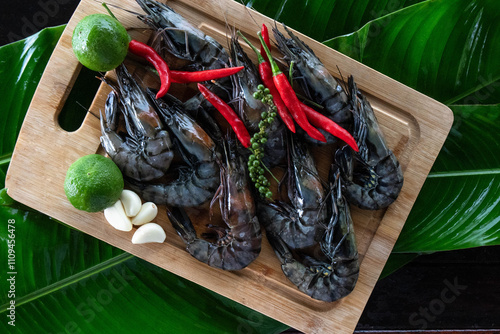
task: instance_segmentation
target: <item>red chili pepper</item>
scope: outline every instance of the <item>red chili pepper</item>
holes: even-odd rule
[[[339,125],[329,118],[310,107],[301,102],[302,108],[311,124],[326,131],[342,140],[350,146],[354,151],[358,152],[359,150],[355,140],[350,133]]]
[[[270,66],[269,62],[265,61],[263,57],[253,45],[247,40],[245,36],[238,32],[245,41],[253,50],[256,54],[258,58],[259,66],[259,73],[263,83],[265,87],[269,89],[270,93],[273,97],[273,101],[277,109],[278,114],[291,132],[296,133],[294,121],[275,86],[272,77],[272,70]]]
[[[261,33],[263,37],[264,41],[267,46],[270,51],[271,49],[270,39],[267,27],[265,24],[262,24]],[[265,51],[264,47],[261,45],[260,51],[260,55],[263,57],[266,62],[269,62],[269,59],[266,52]]]
[[[265,62],[259,63],[259,72],[264,85],[264,86],[268,88],[270,93],[273,97],[273,101],[277,109],[279,115],[285,124],[291,132],[295,133],[296,131],[294,122],[293,118],[280,95],[274,83],[272,76],[272,71],[269,63],[264,61]]]
[[[237,67],[233,67],[217,69],[190,72],[182,71],[170,71],[171,81],[175,83],[183,83],[200,82],[214,80],[229,76],[234,74],[238,72],[244,68],[244,66]]]
[[[198,89],[202,94],[222,115],[229,123],[234,131],[237,137],[246,149],[250,146],[250,141],[251,137],[243,122],[239,118],[232,108],[228,105],[219,97],[203,85],[198,82]]]
[[[309,122],[294,91],[289,82],[285,74],[281,72],[275,61],[273,60],[268,48],[264,41],[260,32],[259,31],[258,35],[262,45],[268,55],[272,71],[273,81],[283,101],[292,115],[297,124],[303,128],[312,138],[326,143],[326,139],[320,131],[312,126]]]
[[[129,51],[136,55],[144,58],[150,63],[154,66],[160,77],[161,85],[160,89],[156,96],[157,99],[160,98],[166,94],[170,87],[171,82],[170,71],[168,66],[161,56],[152,48],[149,46],[136,40],[132,39],[129,43]]]

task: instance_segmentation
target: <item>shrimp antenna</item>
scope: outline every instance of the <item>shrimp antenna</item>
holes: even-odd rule
[[[93,1],[103,4],[106,4],[108,6],[119,9],[124,11],[138,16],[142,15],[144,15],[124,8],[114,4],[108,3],[102,1],[96,0]]]
[[[350,94],[348,86],[346,82],[338,65],[336,65],[337,69],[341,79],[342,87],[348,96],[349,98],[350,96]]]
[[[226,22],[226,36],[225,34],[226,39],[227,47],[229,50],[230,55],[229,60],[229,65],[232,66],[233,66],[232,61],[232,53],[234,48],[233,43],[233,36],[237,35],[236,34],[236,29],[233,24],[233,26],[229,26],[226,16],[224,12],[224,18]],[[231,38],[229,38],[228,34],[228,30],[230,32]]]
[[[95,117],[96,119],[100,119],[100,117],[98,116],[92,111],[88,108],[87,108],[84,106],[78,101],[76,101],[76,105],[77,104],[85,110],[86,110],[86,113],[88,113]]]
[[[229,48],[228,34],[228,30],[230,31],[231,29],[229,24],[228,22],[227,15],[227,11],[225,11],[223,6],[222,5],[221,1],[219,0],[218,2],[221,13],[223,13],[224,20],[225,24],[226,31],[225,32],[226,42]],[[233,33],[231,30],[231,35]]]
[[[111,82],[113,81],[109,78],[106,78],[101,72],[100,76],[96,76],[97,79],[105,83],[119,96],[119,92],[115,82]]]
[[[257,27],[258,29],[260,26],[257,22],[253,16],[251,11],[249,10],[251,9],[255,10],[250,6],[252,5],[248,6],[247,6],[243,0],[238,0],[245,8],[245,9],[250,17]]]

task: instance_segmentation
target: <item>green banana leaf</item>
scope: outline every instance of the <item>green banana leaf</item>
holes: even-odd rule
[[[496,82],[500,79],[500,67],[498,61],[500,54],[500,2],[488,0],[438,0],[423,2],[370,22],[356,32],[328,40],[325,44],[441,102],[449,104],[468,96],[486,86]]]
[[[245,0],[246,5],[299,31],[315,40],[322,41],[338,36],[346,34],[356,30],[368,22],[419,2],[423,0],[403,0],[399,1],[387,0],[358,0],[354,1],[338,0],[320,0],[314,1],[292,0]]]
[[[13,201],[3,190],[0,194],[0,253],[7,257],[9,249],[15,250],[15,262],[8,272],[15,272],[15,296],[8,294],[11,289],[11,282],[6,279],[1,279],[0,314],[5,321],[0,322],[0,333],[29,333],[35,330],[42,333],[58,332],[109,333],[117,329],[126,333],[157,333],[159,329],[168,333],[232,333],[236,332],[259,333],[279,333],[289,327],[133,256]],[[8,117],[1,119],[0,136],[4,138],[2,150],[4,168],[8,164],[21,123],[42,72],[64,27],[45,29],[26,40],[5,46],[0,48],[0,57],[8,66],[0,66],[2,76],[11,79],[10,83],[3,82],[1,101]],[[8,324],[10,302],[15,297],[15,327]]]
[[[394,248],[393,252],[431,252],[500,244],[500,146],[496,145],[500,127],[500,105],[452,106],[455,118],[453,127],[420,193],[412,211]]]

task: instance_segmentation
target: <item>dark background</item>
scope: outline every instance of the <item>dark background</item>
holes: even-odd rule
[[[67,23],[80,1],[70,0],[1,0],[2,8],[0,12],[0,46],[29,36],[46,27],[59,25]]]
[[[357,327],[357,331],[420,330],[432,330],[441,329],[452,330],[495,329],[500,330],[500,247],[496,246],[449,252],[445,252],[421,256],[398,271],[379,281],[372,294]],[[0,25],[0,46],[27,37],[43,28],[67,23],[79,2],[74,0],[42,0],[38,1],[14,0],[3,4]],[[294,333],[293,329],[287,333]]]

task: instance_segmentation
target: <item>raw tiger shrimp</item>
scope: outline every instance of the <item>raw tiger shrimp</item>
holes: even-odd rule
[[[124,175],[138,181],[148,181],[162,177],[168,169],[174,156],[169,133],[163,129],[162,123],[159,118],[145,93],[139,85],[132,77],[123,64],[115,68],[120,89],[111,91],[106,102],[105,109],[106,123],[101,116],[101,143],[107,153],[122,171]],[[120,110],[124,114],[128,136],[124,140],[116,133]]]
[[[258,89],[257,87],[262,84],[259,74],[255,66],[244,51],[239,43],[237,35],[233,34],[231,40],[230,49],[231,61],[234,66],[245,66],[244,70],[237,73],[231,76],[233,84],[232,97],[233,105],[235,110],[248,129],[252,131],[259,131],[258,125],[262,118],[261,114],[269,109],[260,99],[255,99],[253,95]],[[264,157],[263,161],[266,166],[273,167],[279,164],[286,157],[286,142],[285,138],[286,126],[279,120],[275,120],[267,130],[267,141],[264,147]]]
[[[387,207],[398,197],[403,184],[403,174],[399,163],[393,152],[389,149],[387,145],[372,108],[367,100],[358,89],[351,75],[348,82],[354,117],[354,126],[353,135],[359,148],[359,153],[354,153],[347,147],[336,151],[335,158],[340,168],[345,190],[344,194],[349,202],[363,209],[376,210]]]
[[[225,148],[225,164],[221,166],[220,171],[221,185],[217,196],[213,199],[212,204],[218,197],[223,220],[227,227],[207,225],[212,231],[217,241],[211,242],[197,237],[196,232],[189,218],[183,209],[177,208],[167,211],[170,220],[173,226],[186,245],[186,250],[196,259],[213,267],[225,270],[238,270],[244,268],[257,258],[260,252],[262,235],[250,186],[244,160],[231,145],[226,143]]]
[[[301,291],[307,295],[315,299],[327,302],[332,302],[347,296],[354,288],[357,281],[359,270],[359,265],[357,259],[349,260],[340,260],[332,264],[328,258],[318,260],[313,257],[295,252],[295,257],[288,245],[279,236],[268,232],[266,235],[279,260],[280,260],[282,269],[286,277]]]
[[[217,163],[218,155],[217,147],[215,143],[199,124],[194,121],[183,109],[176,98],[166,95],[161,99],[153,99],[159,113],[162,117],[166,126],[175,138],[175,147],[181,154],[188,166],[177,167],[178,177],[174,180],[158,184],[143,184],[135,182],[129,182],[132,188],[141,194],[144,199],[159,204],[166,204],[172,206],[187,207],[198,206],[212,198],[220,182],[219,175],[219,168]],[[148,88],[148,93],[152,99],[156,94]]]
[[[329,179],[330,184],[329,213],[329,220],[326,230],[320,243],[321,247],[314,252],[315,256],[311,256],[289,248],[280,236],[270,233],[266,234],[282,265],[282,269],[286,277],[303,292],[313,298],[327,302],[333,302],[348,295],[355,287],[359,273],[359,265],[357,248],[348,204],[342,195],[339,173],[337,168],[332,167]]]
[[[352,290],[357,280],[359,269],[357,246],[352,219],[348,202],[343,195],[342,188],[342,182],[338,165],[332,164],[330,171],[329,180],[330,195],[328,205],[328,214],[329,220],[325,232],[321,241],[320,246],[323,253],[331,262],[338,276],[342,277],[353,284],[343,286],[345,289]],[[347,280],[348,276],[351,280]]]
[[[258,131],[258,124],[261,119],[261,113],[267,109],[265,104],[260,99],[255,99],[253,95],[257,90],[257,86],[262,84],[259,74],[254,65],[242,48],[238,40],[238,37],[233,34],[230,43],[230,59],[233,66],[245,66],[245,69],[231,76],[233,83],[233,90],[232,101],[236,111],[249,130]]]
[[[214,39],[196,28],[179,14],[165,4],[152,0],[136,0],[147,15],[139,15],[138,18],[155,30],[158,35],[153,46],[167,61],[172,69],[193,70],[200,70],[215,69],[224,67],[228,64],[229,56],[223,47]]]
[[[283,26],[291,38],[287,38],[274,26],[273,33],[279,49],[285,57],[285,59],[289,64],[293,61],[293,67],[294,71],[298,72],[297,80],[308,98],[323,107],[319,112],[331,119],[345,129],[349,129],[352,124],[352,113],[351,113],[347,95],[343,88],[331,74],[311,49],[285,26]],[[336,142],[337,138],[325,131],[320,130],[322,134],[326,137],[328,143],[332,143]],[[307,139],[315,143],[320,144],[322,143],[313,139]]]
[[[304,143],[297,141],[290,134],[288,146],[288,183],[287,188],[290,204],[280,201],[259,203],[259,219],[268,232],[279,235],[289,247],[294,249],[308,247],[318,242],[324,230],[324,222],[326,218],[325,201],[327,196],[316,168],[314,160]]]
[[[178,104],[181,104],[183,109],[187,112],[189,116],[195,120],[198,124],[202,125],[203,128],[216,143],[221,147],[223,140],[223,136],[222,131],[219,125],[213,116],[216,112],[214,107],[205,99],[201,93],[199,93],[191,98],[184,102],[178,101]]]

